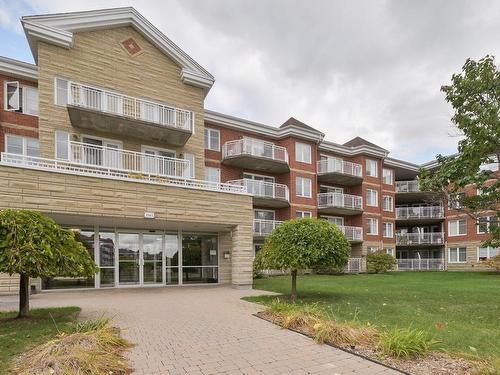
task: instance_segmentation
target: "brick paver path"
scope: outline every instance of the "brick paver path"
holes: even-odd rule
[[[225,374],[367,374],[397,374],[397,372],[328,346],[316,344],[310,339],[301,335],[275,326],[251,315],[259,310],[260,306],[240,300],[241,296],[263,294],[259,291],[237,290],[227,287],[178,287],[174,288],[123,289],[91,291],[45,293],[33,296],[32,307],[80,305],[84,317],[106,314],[114,316],[114,322],[123,329],[123,335],[136,345],[129,354],[137,374],[188,374],[192,375]],[[0,309],[15,309],[17,301],[12,297],[0,296]]]

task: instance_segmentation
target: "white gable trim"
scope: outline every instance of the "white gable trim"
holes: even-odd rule
[[[131,26],[179,65],[182,69],[181,78],[184,83],[203,88],[207,93],[215,81],[213,76],[161,32],[144,17],[132,7],[99,10],[24,17],[21,19],[35,61],[37,61],[37,44],[39,40],[69,49],[74,45],[74,32],[90,31],[118,27]]]
[[[38,77],[38,69],[36,65],[34,65],[20,61],[4,57],[0,57],[0,72],[10,77],[22,78],[31,81],[37,81]]]

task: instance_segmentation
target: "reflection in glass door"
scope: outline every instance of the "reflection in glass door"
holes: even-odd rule
[[[143,234],[143,274],[143,284],[159,284],[163,283],[163,271],[162,267],[163,247],[163,235],[151,234]]]
[[[119,285],[130,285],[139,284],[140,280],[140,256],[140,251],[139,234],[118,233],[118,238],[119,280]]]

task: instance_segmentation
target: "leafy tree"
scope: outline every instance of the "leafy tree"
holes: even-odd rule
[[[389,271],[393,269],[397,262],[394,257],[383,250],[379,250],[374,252],[369,252],[367,255],[367,272],[381,273]]]
[[[298,271],[321,266],[342,267],[347,264],[351,248],[350,244],[337,226],[326,221],[312,218],[303,218],[287,221],[281,224],[268,236],[263,247],[256,257],[255,266],[259,269],[277,269],[290,270],[292,279],[291,298],[295,301],[297,297],[296,279]]]
[[[431,172],[425,170],[421,171],[421,187],[426,190],[440,193],[440,198],[447,203],[452,202],[476,219],[483,213],[493,211],[496,219],[491,222],[489,228],[490,238],[482,245],[495,247],[500,246],[499,210],[500,194],[499,173],[482,168],[482,166],[500,162],[500,70],[492,56],[487,56],[479,61],[468,59],[462,69],[461,73],[452,75],[451,85],[444,86],[440,89],[445,93],[447,102],[451,104],[454,110],[452,121],[456,126],[463,138],[459,141],[457,154],[449,156],[436,155],[438,166],[436,170]],[[457,194],[469,185],[481,190],[481,194],[473,196]]]
[[[499,254],[485,261],[484,263],[487,267],[491,268],[496,271],[494,272],[500,273],[500,254]]]
[[[53,277],[57,276],[76,277],[83,276],[90,277],[97,273],[98,269],[83,244],[75,239],[75,235],[72,231],[63,229],[51,219],[36,211],[4,209],[0,213],[0,272],[11,274],[20,274],[20,300],[18,317],[27,317],[29,313],[29,279],[39,277]]]

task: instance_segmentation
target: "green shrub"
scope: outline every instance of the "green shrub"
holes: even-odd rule
[[[485,261],[484,263],[487,267],[491,268],[496,271],[494,272],[500,273],[500,254],[499,254]]]
[[[368,253],[367,258],[367,271],[374,273],[381,273],[389,271],[393,269],[396,264],[396,259],[392,255],[388,254],[383,250],[378,250],[380,251],[372,252]]]
[[[440,350],[440,342],[428,337],[426,332],[410,328],[405,328],[403,329],[395,329],[381,334],[378,345],[378,349],[384,354],[399,357],[410,357],[424,355],[432,350]]]

